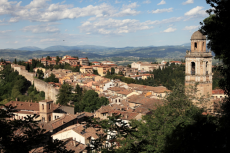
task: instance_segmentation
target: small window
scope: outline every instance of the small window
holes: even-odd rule
[[[44,104],[42,104],[42,110],[44,110]]]
[[[197,45],[196,41],[194,45],[195,49],[196,51],[197,49]]]
[[[49,104],[49,109],[51,109],[51,104]]]

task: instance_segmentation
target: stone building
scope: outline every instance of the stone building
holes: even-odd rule
[[[186,63],[185,68],[186,66],[185,74],[186,72],[185,80],[185,84],[186,86],[191,85],[195,85],[195,83],[199,83],[197,87],[198,88],[198,92],[197,94],[199,98],[201,94],[202,95],[205,95],[203,96],[208,97],[208,95],[212,96],[212,56],[211,52],[206,50],[206,36],[204,36],[201,32],[197,31],[195,32],[194,32],[191,38],[191,50],[187,50],[186,52],[185,61]]]
[[[88,73],[92,74],[93,72],[93,67],[91,66],[82,66],[84,67],[80,67],[80,72],[83,73]]]

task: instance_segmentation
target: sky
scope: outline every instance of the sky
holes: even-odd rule
[[[184,43],[189,43],[192,34],[199,29],[200,25],[199,23],[209,16],[205,11],[212,7],[206,3],[206,0],[119,0],[34,0],[24,0],[20,1],[0,0],[0,49],[9,48],[18,48],[26,46],[34,46],[44,48],[57,45],[71,46],[84,45],[93,45],[113,47],[125,47],[130,46],[134,47],[147,46],[180,45]]]

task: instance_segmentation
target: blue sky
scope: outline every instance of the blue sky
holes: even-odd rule
[[[55,0],[24,0],[20,1],[0,0],[0,48],[17,48],[25,46],[34,46],[42,48],[55,45],[64,45],[68,46],[85,45],[96,45],[113,47],[140,46],[146,46],[179,45],[190,42],[190,37],[199,27],[199,22],[209,16],[204,12],[211,7],[203,0],[119,0],[67,0],[63,1]]]

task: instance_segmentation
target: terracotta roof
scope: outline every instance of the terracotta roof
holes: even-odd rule
[[[16,109],[19,110],[28,110],[39,111],[39,103],[26,102],[16,101],[11,101],[6,104],[4,105],[9,106],[10,104],[14,107],[17,106]]]
[[[112,110],[114,111],[110,111],[109,114],[112,114],[110,115],[115,114],[121,115],[121,119],[124,120],[130,120],[135,119],[135,118],[138,114],[139,113],[131,112],[124,111],[118,110]]]
[[[216,90],[212,90],[212,94],[224,94],[224,90],[220,89],[214,89]]]
[[[87,125],[81,124],[74,124],[76,125],[72,125],[54,134],[55,135],[62,133],[66,131],[72,130],[79,134],[80,135],[86,138],[86,139],[90,137],[94,137],[93,138],[97,139],[98,137],[96,133],[100,134],[98,133],[102,134],[102,131],[98,131],[100,132],[96,131],[99,130],[92,127],[87,127],[89,128],[84,127]],[[83,132],[84,131],[86,132]]]
[[[106,90],[116,91],[118,91],[127,90],[125,88],[121,87],[111,87]]]
[[[170,63],[183,63],[180,61],[170,61]]]
[[[94,63],[99,63],[101,62],[93,61],[95,62],[91,62]]]
[[[47,123],[42,122],[39,124],[43,126],[41,127],[47,131],[53,130],[63,125],[64,124],[69,122],[70,121],[75,119],[79,116],[81,115],[64,114],[62,117],[58,118],[57,119]]]
[[[66,58],[63,60],[77,60],[77,58]]]
[[[28,102],[16,101],[11,101],[6,104],[4,105],[9,106],[11,104],[13,107],[18,106],[14,109],[19,110],[26,110],[37,111],[38,113],[39,109],[39,103]],[[61,106],[52,103],[52,111],[57,109],[57,108]],[[46,102],[46,100],[42,100],[41,102]]]
[[[92,66],[84,66],[79,69],[89,68],[92,68]]]
[[[78,153],[84,151],[87,146],[88,145],[85,145],[83,144],[74,140],[73,139],[72,137],[67,139],[61,140],[65,142],[65,146],[68,151],[72,150],[76,153]],[[75,141],[75,143],[73,142]]]
[[[123,90],[116,93],[118,94],[127,95],[133,92],[128,90],[127,90]]]
[[[137,107],[134,111],[134,112],[139,113],[146,114],[151,111],[149,109],[149,108],[144,107],[140,106],[141,107]]]
[[[161,86],[155,87],[143,85],[135,84],[128,84],[128,86],[134,90],[143,91],[152,91],[156,93],[160,93],[169,92],[171,91],[166,88],[167,87]]]
[[[54,60],[52,61],[47,61],[50,63],[56,63],[56,61]]]

